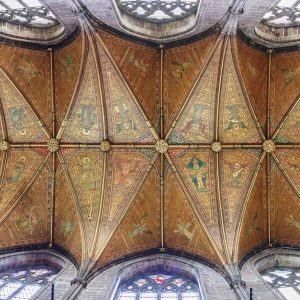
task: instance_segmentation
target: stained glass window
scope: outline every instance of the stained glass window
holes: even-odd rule
[[[16,24],[28,26],[37,27],[47,28],[52,26],[58,24],[58,20],[50,10],[43,4],[38,0],[0,0],[0,20]]]
[[[137,18],[156,23],[165,23],[174,21],[188,16],[197,11],[199,3],[199,0],[116,0],[117,5],[122,12],[133,16]]]
[[[51,267],[40,266],[36,266],[33,268],[20,268],[0,273],[0,300],[22,300],[33,299],[37,292],[44,286],[53,280],[58,271]]]
[[[275,6],[274,6],[264,15],[262,20],[263,22],[273,26],[288,26],[299,25],[300,23],[300,4],[299,0],[281,0],[277,2]]]
[[[284,299],[290,300],[291,299],[296,300],[300,300],[300,269],[293,268],[287,267],[273,267],[262,272],[261,274],[264,280]]]
[[[202,299],[199,287],[196,281],[190,278],[176,274],[173,274],[165,272],[159,273],[138,275],[120,284],[120,286],[114,300],[200,300]]]

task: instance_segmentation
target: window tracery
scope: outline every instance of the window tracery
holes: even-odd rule
[[[122,12],[132,16],[149,22],[156,23],[166,23],[178,20],[186,17],[197,11],[199,4],[199,0],[136,0],[116,0],[117,5]]]
[[[0,272],[0,300],[22,300],[33,299],[34,295],[40,290],[47,284],[52,281],[58,272],[57,270],[51,267],[47,266],[36,266],[32,267],[26,267],[18,268],[4,272]]]
[[[0,20],[15,24],[34,27],[43,28],[48,28],[58,24],[58,20],[50,10],[38,0],[0,0]]]
[[[127,281],[122,283],[119,288],[117,295],[113,300],[202,300],[197,282],[192,279],[182,275],[178,274],[173,274],[166,272],[156,272],[158,273],[139,274]]]
[[[269,25],[274,26],[282,27],[298,25],[300,24],[300,1],[298,0],[281,0],[277,2],[275,6],[274,6],[263,16],[262,21],[263,22]]]
[[[276,266],[278,267],[273,267],[261,272],[262,278],[284,299],[300,299],[300,269],[296,268],[286,267],[280,267]]]

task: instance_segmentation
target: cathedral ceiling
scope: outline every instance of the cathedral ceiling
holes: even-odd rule
[[[231,34],[231,27],[195,42],[170,49],[146,47],[115,36],[98,29],[94,30],[86,20],[82,20],[82,33],[68,46],[56,51],[36,51],[1,45],[0,70],[0,147],[0,250],[19,246],[46,244],[66,250],[76,258],[80,266],[79,275],[84,278],[92,271],[128,256],[147,251],[173,251],[199,257],[220,268],[238,262],[245,254],[259,246],[278,243],[299,246],[300,215],[299,146],[300,104],[299,100],[300,62],[298,52],[277,54],[259,52]]]

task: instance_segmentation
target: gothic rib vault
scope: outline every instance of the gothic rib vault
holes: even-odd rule
[[[226,30],[187,45],[173,48],[149,48],[112,35],[99,29],[94,30],[82,19],[82,32],[76,40],[64,48],[54,51],[36,51],[1,45],[0,70],[1,164],[0,175],[0,248],[5,249],[18,246],[46,244],[64,249],[75,257],[79,265],[78,277],[86,278],[96,270],[127,256],[152,250],[183,252],[203,259],[219,269],[238,263],[245,254],[259,246],[275,244],[299,245],[300,208],[299,203],[299,110],[299,74],[292,68],[299,53],[277,54],[260,52],[250,47]]]

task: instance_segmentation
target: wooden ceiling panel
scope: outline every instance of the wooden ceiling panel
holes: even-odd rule
[[[61,125],[66,113],[72,99],[76,84],[79,76],[81,64],[83,60],[83,39],[81,34],[75,41],[66,47],[54,52],[54,59],[55,99],[55,103],[57,123],[57,128]]]
[[[82,255],[82,231],[80,227],[80,221],[78,217],[78,212],[75,205],[75,200],[71,192],[69,185],[62,167],[60,167],[56,174],[56,182],[59,184],[56,184],[55,199],[55,215],[54,224],[55,222],[54,231],[54,243],[57,244],[66,249],[76,257],[78,261],[81,261]]]
[[[99,267],[103,266],[121,257],[146,250],[160,247],[160,199],[159,192],[160,188],[159,175],[154,167],[152,168],[148,176],[139,191],[129,209],[99,259],[97,263]]]
[[[240,237],[238,243],[238,260],[239,260],[250,251],[264,244],[268,244],[268,225],[267,190],[266,165],[266,161],[265,159],[260,169],[255,182],[245,210],[245,214],[241,226],[241,232]]]
[[[165,243],[167,248],[176,249],[176,250],[183,251],[197,255],[215,263],[221,266],[221,263],[219,258],[209,239],[201,225],[198,218],[193,211],[188,199],[182,189],[181,189],[176,177],[170,169],[167,173],[165,180],[165,207],[164,211],[165,221]]]
[[[207,62],[212,50],[217,42],[217,35],[213,35],[200,41],[187,45],[165,50],[164,61],[163,90],[165,122],[165,134],[169,131],[173,122],[177,116],[188,95]]]
[[[51,127],[52,116],[51,89],[50,53],[47,51],[39,51],[1,45],[0,46],[1,55],[0,60],[0,65],[7,73],[9,77],[13,79],[14,83],[28,101],[34,108],[41,119],[49,130]]]
[[[278,167],[274,167],[273,173],[272,196],[272,216],[273,214],[272,223],[272,241],[277,243],[281,243],[289,245],[300,245],[300,211],[299,198],[293,189],[283,176],[281,172]]]
[[[262,152],[259,150],[230,150],[226,149],[221,152],[220,163],[220,181],[221,191],[220,195],[222,204],[224,223],[226,235],[226,241],[231,255],[233,252],[235,235],[244,203],[248,200],[250,190],[252,183],[256,180],[255,173],[261,158]]]
[[[153,126],[157,125],[159,118],[160,108],[159,110],[160,94],[160,54],[159,50],[143,46],[136,44],[99,30],[98,33],[103,40],[110,53],[120,69],[130,88],[131,88]]]
[[[8,137],[9,142],[44,142],[47,138],[47,133],[43,127],[42,122],[36,114],[32,106],[27,103],[25,99],[13,83],[7,76],[5,72],[0,68],[0,92],[1,102],[5,120]]]
[[[38,175],[42,168],[45,157],[35,151],[26,149],[27,150],[19,149],[10,149],[8,155],[7,161],[5,165],[3,180],[1,184],[0,195],[0,207],[1,217],[5,216],[7,212],[11,210],[20,199],[23,195],[30,187],[34,178]]]
[[[10,213],[6,219],[1,221],[0,232],[0,248],[14,247],[18,245],[29,245],[49,242],[50,232],[50,221],[49,217],[50,211],[49,186],[49,170],[45,166],[41,172],[27,192],[20,200],[14,210]]]
[[[86,47],[84,52],[85,58],[84,65],[80,75],[80,82],[76,88],[74,97],[69,105],[68,111],[65,118],[65,123],[58,135],[59,138],[62,134],[62,142],[99,143],[103,140],[103,123],[102,98],[100,84],[98,79],[99,71],[96,62],[96,58],[91,45]]]
[[[241,83],[241,79],[238,74],[234,62],[232,51],[231,40],[229,40],[224,55],[224,66],[222,79],[222,85],[220,97],[219,139],[223,143],[257,143],[262,140],[255,123],[245,92]]]
[[[250,101],[260,124],[261,128],[263,128],[265,133],[266,127],[266,112],[267,108],[268,86],[268,54],[257,50],[253,47],[249,46],[242,41],[237,38],[236,37],[234,42],[236,46],[238,62],[241,71],[242,77],[246,87],[247,92],[249,96]]]
[[[105,95],[105,106],[107,114],[108,137],[111,142],[117,143],[136,142],[147,143],[154,142],[156,136],[154,131],[150,128],[151,126],[148,121],[147,118],[129,87],[127,85],[120,71],[115,63],[106,50],[101,39],[97,42],[100,59],[100,62]]]
[[[289,53],[284,53],[280,54],[272,55],[271,66],[272,66],[271,71],[272,80],[271,81],[271,123],[273,131],[275,130],[285,115],[293,104],[299,97],[300,73],[300,54],[296,52]]]

